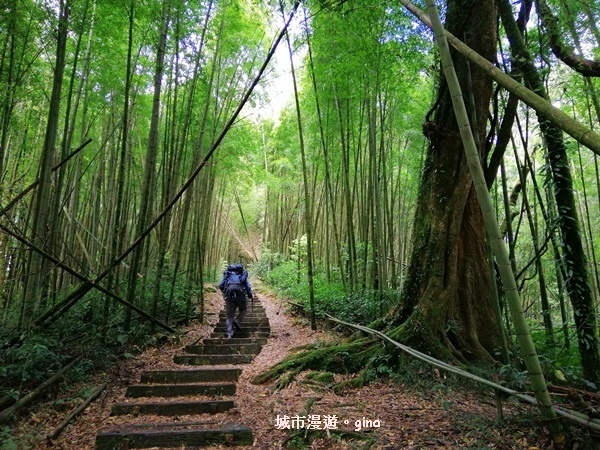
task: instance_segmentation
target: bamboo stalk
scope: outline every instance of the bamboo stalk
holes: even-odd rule
[[[478,150],[474,139],[460,85],[453,63],[447,38],[435,4],[435,0],[426,0],[429,14],[440,54],[444,74],[448,83],[454,110],[464,148],[468,166],[478,198],[492,249],[497,261],[507,301],[515,328],[519,345],[542,417],[547,420],[554,442],[558,445],[563,445],[565,438],[564,432],[553,408],[547,385],[536,350],[524,314],[514,275],[500,229],[493,209]]]
[[[88,407],[107,387],[107,383],[104,383],[93,391],[91,395],[77,408],[72,412],[54,429],[52,433],[47,436],[48,439],[56,439],[60,434],[73,419],[75,417]]]
[[[516,95],[525,103],[552,122],[558,124],[560,128],[596,154],[600,155],[600,135],[572,118],[549,102],[527,88],[480,55],[445,29],[443,35],[453,47],[468,59],[486,72],[499,84]],[[433,28],[431,21],[425,13],[408,0],[399,0],[403,5],[424,24],[429,28]]]
[[[38,395],[55,382],[65,373],[75,365],[82,357],[77,357],[68,364],[62,368],[52,376],[45,381],[28,394],[18,400],[15,404],[1,412],[0,413],[0,424],[6,424],[17,411],[35,399]]]

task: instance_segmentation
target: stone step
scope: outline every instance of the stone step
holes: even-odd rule
[[[267,338],[270,336],[270,332],[256,331],[258,332],[248,331],[241,331],[235,332],[234,330],[234,338]],[[216,332],[211,333],[210,338],[225,338],[225,332],[220,332],[214,331]]]
[[[227,381],[237,381],[242,369],[237,368],[223,367],[214,366],[216,367],[188,370],[167,370],[147,371],[142,373],[140,382],[148,384],[169,383],[190,383],[211,382],[216,381],[220,382]]]
[[[241,424],[208,422],[180,423],[177,416],[221,413],[234,408],[233,396],[236,392],[236,383],[243,369],[233,366],[251,362],[267,342],[271,329],[264,309],[258,301],[253,305],[249,301],[247,314],[241,325],[242,331],[234,332],[234,338],[225,339],[226,315],[224,309],[219,315],[219,321],[209,338],[204,338],[201,344],[188,345],[183,349],[187,354],[174,355],[174,363],[195,366],[204,364],[204,368],[188,368],[148,371],[142,373],[139,384],[128,386],[125,396],[129,399],[112,405],[111,415],[156,415],[173,417],[174,423],[126,424],[116,426],[99,431],[96,436],[96,450],[143,448],[196,448],[213,445],[246,446],[253,444],[252,428]]]
[[[221,444],[229,446],[236,445],[252,445],[253,441],[252,429],[244,425],[232,423],[220,425],[209,423],[170,423],[166,424],[133,425],[114,427],[100,431],[96,437],[96,450],[108,450],[132,448],[146,448],[159,447],[166,448],[197,447]]]
[[[248,305],[246,313],[246,317],[256,319],[266,319],[268,318],[265,311],[257,311],[256,308],[252,312],[252,306]],[[224,318],[226,317],[226,313],[227,312],[223,311],[217,316],[220,318]]]
[[[271,330],[270,325],[255,324],[257,325],[249,324],[244,322],[240,324],[240,331],[253,331],[270,332]],[[216,324],[213,329],[213,331],[223,332],[227,329],[225,323],[221,324]],[[237,331],[235,325],[233,327],[233,331]]]
[[[185,384],[149,384],[151,385],[139,384],[128,386],[125,396],[130,398],[149,397],[169,397],[192,396],[200,395],[213,396],[231,396],[235,395],[236,389],[236,384],[232,382],[226,383]]]
[[[268,324],[270,320],[266,317],[260,317],[252,316],[248,314],[244,315],[244,319],[243,323],[264,323]],[[218,323],[224,324],[226,321],[226,316],[224,315],[218,318]]]
[[[144,414],[152,414],[162,416],[191,415],[198,414],[214,414],[230,410],[235,406],[233,400],[192,400],[194,401],[174,402],[145,402],[117,403],[112,405],[111,411],[111,415],[124,415],[131,414],[135,415]]]
[[[247,310],[248,314],[253,314],[262,316],[266,316],[266,310],[260,305],[255,303],[253,307],[251,302],[247,302]],[[227,313],[225,308],[219,312],[218,316],[223,316]]]
[[[268,340],[266,337],[255,338],[253,337],[245,338],[235,337],[228,339],[224,337],[203,338],[203,343],[208,346],[223,344],[231,345],[255,343],[262,347],[267,344]]]
[[[254,355],[244,354],[228,354],[224,355],[174,355],[174,361],[176,364],[197,365],[212,365],[219,364],[217,365],[233,364],[233,365],[250,363],[254,357]]]
[[[268,319],[249,319],[246,317],[241,324],[242,326],[246,325],[261,326],[270,326],[269,321]],[[216,325],[225,325],[226,323],[226,318],[224,317],[218,321]]]
[[[213,354],[219,355],[234,354],[258,354],[260,351],[262,346],[256,342],[251,342],[247,343],[238,343],[236,344],[232,343],[196,345],[189,345],[184,348],[184,352],[195,354],[202,354],[206,355]]]
[[[234,332],[265,332],[269,333],[271,331],[270,327],[266,327],[262,326],[258,327],[246,326],[246,324],[241,324],[241,329],[240,331],[236,331],[234,327]],[[220,332],[224,333],[226,331],[226,327],[224,326],[216,326],[213,331],[216,332]]]

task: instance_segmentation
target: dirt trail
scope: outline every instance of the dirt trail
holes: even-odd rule
[[[252,385],[251,379],[288,355],[296,347],[319,341],[331,342],[342,338],[334,333],[311,330],[307,320],[295,317],[274,297],[261,293],[259,288],[258,294],[269,318],[272,336],[251,364],[245,365],[238,381],[234,410],[203,418],[207,420],[241,422],[254,429],[254,445],[236,448],[278,449],[296,438],[316,437],[308,448],[319,449],[419,449],[476,448],[523,449],[547,448],[547,437],[539,436],[536,424],[525,423],[522,414],[536,414],[529,407],[505,407],[505,425],[496,424],[496,410],[491,397],[486,402],[461,392],[451,392],[443,383],[443,374],[439,374],[440,380],[439,389],[426,393],[412,392],[404,386],[388,382],[376,382],[363,388],[336,395],[323,387],[309,384],[301,378],[283,391],[274,391],[274,384]],[[66,413],[49,404],[38,405],[35,413],[21,419],[13,433],[22,437],[23,448],[56,449],[93,449],[97,430],[117,422],[110,414],[111,405],[123,400],[126,385],[137,382],[142,371],[177,367],[172,358],[184,346],[209,336],[217,321],[223,302],[219,294],[210,292],[206,297],[206,319],[204,324],[193,324],[186,329],[182,341],[172,342],[161,348],[148,349],[133,359],[121,362],[110,373],[97,375],[85,385],[92,386],[108,380],[110,388],[54,441],[38,441],[39,437],[51,431]],[[136,420],[142,423],[165,420],[159,417],[140,415]],[[345,377],[336,374],[336,382]]]

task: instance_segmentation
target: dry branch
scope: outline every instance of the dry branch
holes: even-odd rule
[[[71,421],[75,417],[88,407],[91,402],[95,400],[105,389],[107,387],[107,383],[104,383],[93,391],[91,395],[78,407],[65,418],[61,423],[61,424],[54,429],[53,432],[48,435],[48,439],[53,439],[57,438],[60,434]]]
[[[336,318],[327,314],[325,316],[331,321],[357,329],[387,342],[398,348],[408,354],[420,360],[444,370],[472,380],[514,397],[520,400],[533,405],[537,405],[537,401],[534,397],[524,394],[488,380],[434,358],[418,351],[412,348],[395,341],[383,333],[365,326],[349,323]],[[600,420],[594,419],[586,415],[554,405],[552,407],[558,415],[595,430],[600,430]]]
[[[93,281],[60,261],[56,258],[33,244],[28,240],[19,234],[11,230],[2,224],[0,224],[0,230],[5,232],[29,248],[50,261],[54,264],[75,277],[81,280],[86,284],[110,297],[160,326],[167,331],[174,333],[174,329],[135,305],[115,294],[97,283],[97,281]],[[46,316],[44,314],[41,319],[36,320],[34,323],[39,326],[43,324]],[[13,345],[12,341],[9,346]]]
[[[81,357],[77,357],[69,363],[28,394],[20,399],[12,406],[0,412],[0,424],[6,424],[18,410],[25,406],[33,400],[48,387],[54,383],[80,360]]]
[[[16,402],[16,398],[15,398],[11,395],[6,395],[1,398],[0,399],[0,410],[2,410],[9,407],[15,403]]]

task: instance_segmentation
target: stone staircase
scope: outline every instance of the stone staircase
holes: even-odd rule
[[[142,374],[138,384],[128,386],[126,393],[127,401],[113,405],[111,415],[123,416],[123,423],[99,431],[96,436],[96,450],[105,450],[159,447],[164,448],[175,448],[198,447],[219,444],[232,446],[239,445],[253,445],[253,435],[251,427],[237,423],[218,423],[209,419],[190,422],[180,422],[177,416],[190,415],[210,415],[224,412],[234,408],[236,383],[242,371],[241,365],[250,363],[266,343],[270,333],[269,321],[262,306],[255,298],[253,306],[249,305],[241,331],[237,331],[231,339],[225,339],[225,311],[220,312],[218,323],[209,338],[203,339],[202,343],[184,347],[183,352],[174,357],[174,362],[183,367],[170,370],[147,371]],[[139,423],[139,417],[148,414],[165,416],[165,423]]]

